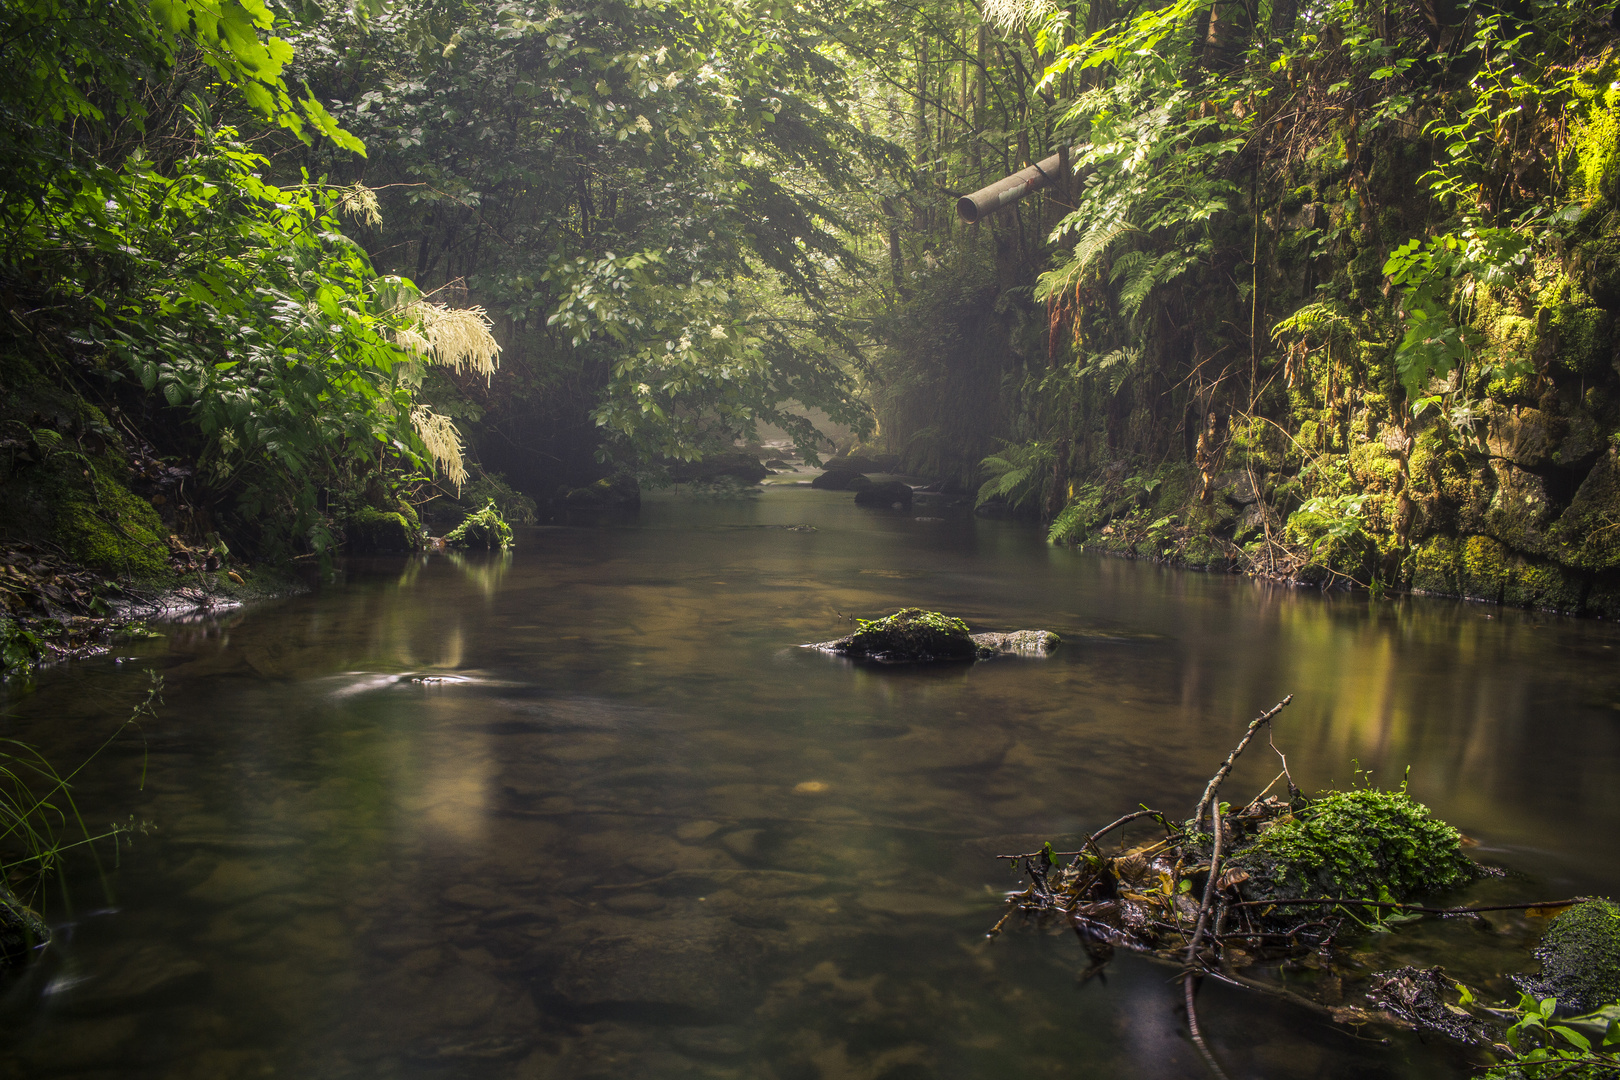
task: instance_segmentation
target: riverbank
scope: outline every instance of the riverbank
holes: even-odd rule
[[[152,619],[173,619],[196,613],[224,611],[247,603],[306,592],[310,586],[290,571],[240,564],[224,570],[216,558],[211,570],[206,559],[186,559],[168,579],[156,575],[123,578],[101,572],[33,543],[0,544],[0,678],[9,678],[52,663],[104,654],[119,643],[154,636],[144,623]],[[175,546],[187,552],[184,544],[174,537]]]

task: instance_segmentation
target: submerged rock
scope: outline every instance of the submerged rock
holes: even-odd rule
[[[894,506],[909,507],[912,502],[913,494],[911,486],[899,481],[873,482],[855,492],[855,505],[866,507],[888,508]]]
[[[1543,967],[1540,976],[1517,979],[1524,989],[1540,998],[1556,997],[1560,1006],[1574,1013],[1584,1013],[1620,1000],[1620,907],[1610,900],[1592,900],[1572,907],[1556,918],[1545,933],[1535,955]]]
[[[847,490],[856,485],[861,481],[870,482],[863,473],[851,470],[828,469],[812,479],[810,487],[821,490]]]
[[[870,621],[860,620],[856,632],[838,640],[811,644],[805,647],[858,659],[894,664],[985,659],[1005,652],[1026,655],[1044,655],[1059,642],[1058,634],[1042,630],[1034,630],[973,635],[963,620],[918,608],[905,608],[885,618]]]

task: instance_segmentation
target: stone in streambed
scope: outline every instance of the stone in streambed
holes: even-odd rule
[[[1026,656],[1047,656],[1060,642],[1060,637],[1055,633],[1043,630],[1023,630],[1003,633],[991,632],[972,635],[974,641],[982,647],[994,652]]]
[[[913,489],[908,485],[899,481],[887,481],[880,483],[870,481],[868,485],[855,491],[855,504],[864,507],[889,508],[895,506],[909,508],[913,499]]]
[[[906,608],[882,619],[860,622],[855,632],[841,639],[809,645],[805,647],[858,659],[892,664],[985,659],[1004,652],[1025,655],[1044,655],[1059,643],[1058,635],[1047,631],[1023,631],[974,635],[962,620],[917,608]]]

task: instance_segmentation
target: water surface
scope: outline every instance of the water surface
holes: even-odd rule
[[[779,487],[737,503],[658,495],[628,523],[525,530],[512,554],[359,562],[314,594],[163,628],[166,637],[45,673],[32,693],[7,697],[6,731],[69,763],[97,746],[160,671],[165,705],[83,774],[77,793],[89,820],[147,823],[103,884],[81,862],[67,904],[47,897],[59,947],[7,995],[0,1077],[757,1077],[761,1078],[1200,1077],[1168,969],[1125,957],[1089,981],[1074,937],[1026,931],[984,940],[1014,879],[992,856],[1072,838],[1142,803],[1185,814],[1248,720],[1291,692],[1276,735],[1302,785],[1399,780],[1517,876],[1481,884],[1474,895],[1513,899],[1620,890],[1620,669],[1613,626],[1459,603],[1324,595],[1052,549],[1033,528],[919,505],[911,516],[858,510],[845,494]],[[1467,1077],[1468,1062],[1448,1047],[1380,1028],[1348,1029],[1244,991],[1206,984],[1199,1007],[1215,1048],[1235,1077]],[[795,647],[911,604],[949,611],[980,629],[1051,628],[1066,642],[1053,657],[930,670],[861,668]],[[1391,960],[1436,963],[1483,981],[1535,941],[1530,920],[1506,916],[1483,927],[1448,922],[1369,942],[1331,972],[1306,963],[1271,975],[1331,1004],[1360,1002],[1359,977]],[[1279,768],[1271,749],[1257,746],[1231,777],[1231,798],[1261,790]]]

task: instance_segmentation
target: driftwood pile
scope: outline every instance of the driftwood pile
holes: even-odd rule
[[[1240,742],[1211,777],[1190,819],[1178,822],[1148,807],[1124,815],[1093,833],[1074,851],[1058,852],[1048,843],[1039,851],[997,857],[1018,864],[1029,885],[1008,897],[1008,910],[989,932],[994,937],[1015,917],[1047,926],[1059,919],[1075,931],[1091,962],[1082,979],[1100,972],[1118,948],[1145,955],[1179,968],[1190,1036],[1214,1076],[1225,1077],[1200,1031],[1194,995],[1201,977],[1209,976],[1283,998],[1339,1020],[1375,1020],[1365,1009],[1330,1009],[1268,982],[1245,977],[1242,968],[1310,953],[1329,954],[1340,939],[1428,916],[1469,917],[1485,911],[1567,908],[1583,899],[1478,907],[1437,907],[1407,902],[1409,898],[1454,888],[1490,872],[1461,854],[1462,836],[1400,790],[1332,792],[1308,800],[1295,785],[1280,749],[1281,771],[1264,792],[1235,810],[1219,798],[1221,787],[1246,748],[1292,700],[1291,695],[1250,723]],[[1449,1005],[1442,990],[1455,994],[1456,987],[1435,970],[1402,969],[1375,977],[1370,1001],[1389,1017],[1440,1031],[1467,1042],[1494,1042],[1484,1022]],[[1163,831],[1163,836],[1106,853],[1101,843],[1110,833],[1146,818]],[[1280,781],[1287,794],[1271,793]]]

